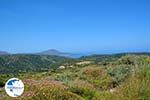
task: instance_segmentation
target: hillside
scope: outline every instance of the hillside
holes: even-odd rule
[[[0,55],[0,73],[19,73],[36,72],[46,72],[50,70],[56,69],[62,65],[73,66],[75,62],[90,61],[94,63],[103,63],[112,62],[117,60],[121,58],[122,56],[129,55],[129,53],[123,53],[121,54],[103,55],[96,55],[88,56],[84,56],[80,58],[73,59],[60,56],[50,55],[42,55],[24,54],[20,54],[4,55]],[[130,53],[132,55],[150,55],[150,53]]]
[[[50,70],[51,69],[55,69],[61,65],[62,63],[67,62],[68,59],[64,57],[59,56],[45,55],[30,55],[18,54],[14,55],[16,54],[12,55],[0,55],[0,73],[22,73],[33,72],[37,72],[41,71],[41,72]]]
[[[101,62],[106,62],[115,61],[119,59],[121,57],[127,55],[149,55],[150,57],[150,53],[148,52],[140,52],[138,53],[125,53],[111,54],[105,54],[101,55],[99,54],[95,55],[85,56],[80,57],[80,60],[87,61]]]
[[[13,100],[43,100],[43,99],[48,100],[150,100],[150,77],[149,79],[150,73],[150,55],[144,55],[126,54],[121,56],[120,55],[111,60],[104,63],[96,62],[96,64],[92,58],[92,63],[86,63],[89,61],[78,60],[68,59],[61,57],[46,56],[28,55],[20,55],[2,56],[1,59],[11,61],[15,58],[15,61],[22,61],[17,64],[21,64],[25,61],[32,64],[36,64],[38,62],[42,64],[47,60],[48,62],[61,60],[64,67],[54,69],[53,71],[48,71],[45,73],[38,72],[34,73],[18,73],[10,74],[4,73],[6,74],[0,74],[0,87],[0,99],[12,100],[6,93],[4,90],[5,81],[12,77],[16,77],[21,79],[25,85],[25,90],[23,95]],[[111,59],[115,56],[112,54]],[[100,57],[104,58],[104,55]],[[32,60],[32,63],[28,60]],[[113,60],[116,59],[118,60]]]

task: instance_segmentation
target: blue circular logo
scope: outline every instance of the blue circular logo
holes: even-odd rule
[[[5,90],[7,94],[11,97],[17,97],[21,95],[22,95],[22,94],[24,90],[24,85],[22,81],[17,78],[12,78],[8,80],[5,85]]]

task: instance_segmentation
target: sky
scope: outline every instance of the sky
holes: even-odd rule
[[[56,49],[61,51],[70,52],[100,52],[98,53],[107,52],[133,52],[150,51],[150,4],[150,0],[0,0],[0,51],[7,51],[13,53],[20,53],[37,52],[49,49]]]

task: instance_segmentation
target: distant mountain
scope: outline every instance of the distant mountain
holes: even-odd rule
[[[45,51],[43,51],[35,54],[42,55],[50,55],[61,56],[68,57],[72,55],[71,53],[60,52],[60,51],[54,49],[50,49]]]
[[[10,53],[4,51],[0,51],[0,55],[5,55]]]

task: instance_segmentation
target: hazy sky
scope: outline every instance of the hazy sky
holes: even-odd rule
[[[49,49],[57,49],[63,51],[71,52],[88,51],[105,51],[109,52],[114,51],[146,51],[150,50],[150,0],[0,0],[0,50],[4,51],[13,52],[35,52],[44,50]]]

